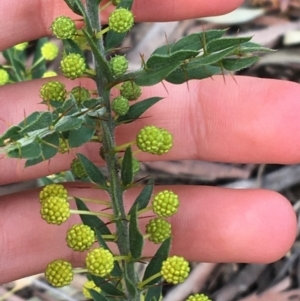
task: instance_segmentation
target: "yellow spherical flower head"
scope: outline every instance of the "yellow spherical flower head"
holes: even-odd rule
[[[84,283],[82,291],[84,296],[88,299],[92,299],[92,297],[89,291],[90,290],[94,290],[98,292],[99,294],[101,291],[101,289],[95,285],[94,281],[90,280]]]
[[[49,60],[49,61],[53,60],[57,57],[59,50],[58,46],[52,42],[46,42],[41,48],[41,52],[42,56],[45,60]]]
[[[168,152],[172,147],[173,145],[173,138],[171,133],[170,133],[166,130],[162,128],[159,128],[155,126],[144,126],[138,133],[136,139],[136,143],[138,148],[144,152],[148,152],[152,154],[161,155]]]
[[[209,298],[207,298],[209,297],[203,294],[199,294],[197,293],[192,295],[191,295],[184,301],[213,301]]]
[[[24,43],[20,43],[14,46],[14,49],[18,51],[22,51],[26,49],[28,45],[28,42],[22,42]]]
[[[89,249],[94,243],[95,241],[95,233],[89,226],[82,224],[74,224],[67,232],[67,234],[66,239],[68,247],[69,247],[75,251],[79,251],[82,252]]]
[[[40,200],[41,203],[48,198],[51,197],[55,196],[66,199],[68,198],[68,193],[64,186],[60,184],[52,183],[54,184],[49,184],[43,187],[43,188],[40,192],[39,196]]]
[[[6,70],[2,69],[0,69],[0,86],[7,84],[9,81],[9,74]]]
[[[73,271],[72,266],[68,261],[62,260],[56,260],[47,265],[45,272],[45,277],[48,282],[53,286],[58,287],[62,287],[70,284],[73,279]]]
[[[153,208],[153,212],[157,214],[158,216],[163,217],[169,217],[176,213],[178,209],[179,205],[179,202],[178,195],[173,192],[173,191],[169,190],[165,190],[160,192],[155,195],[152,204]]]
[[[94,249],[88,253],[85,261],[87,270],[92,274],[96,276],[104,277],[109,275],[113,269],[114,265],[114,261],[113,254],[109,251],[103,248],[99,247]]]
[[[54,77],[58,75],[55,71],[50,70],[45,72],[44,73],[42,76],[42,78]]]
[[[171,224],[167,221],[162,218],[158,217],[158,218],[151,219],[147,225],[146,226],[146,234],[148,235],[148,239],[154,243],[156,244],[161,243],[171,236]]]
[[[56,196],[51,196],[44,200],[41,204],[41,211],[40,209],[41,216],[47,223],[51,224],[55,224],[59,225],[66,221],[69,217],[71,213],[69,204],[65,198],[63,198]]]
[[[161,272],[162,276],[165,280],[167,283],[176,284],[183,282],[188,276],[190,271],[189,264],[183,257],[177,256],[171,256],[173,257],[169,257],[163,262]]]

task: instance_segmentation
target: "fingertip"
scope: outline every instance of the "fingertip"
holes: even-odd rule
[[[275,261],[285,255],[292,245],[295,239],[297,228],[297,223],[295,213],[289,201],[278,193],[264,190],[234,190],[221,188],[201,187],[201,192],[197,194],[195,188],[190,188],[189,194],[182,196],[184,200],[181,205],[180,212],[173,218],[174,228],[173,253],[181,254],[191,261],[218,262],[241,262],[266,263]]]

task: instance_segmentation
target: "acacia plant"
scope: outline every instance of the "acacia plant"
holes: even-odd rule
[[[82,224],[75,224],[66,232],[66,244],[76,252],[86,252],[85,264],[80,268],[73,268],[70,262],[58,258],[47,266],[45,272],[46,279],[54,286],[59,287],[70,284],[75,273],[85,273],[88,280],[83,289],[84,295],[97,301],[117,300],[140,301],[156,301],[161,299],[163,281],[173,284],[184,282],[190,272],[189,264],[182,256],[168,256],[172,238],[172,228],[168,218],[180,210],[178,197],[172,190],[163,190],[153,195],[154,182],[151,178],[143,188],[138,181],[139,162],[136,156],[140,150],[158,156],[169,152],[173,144],[173,136],[168,130],[151,124],[137,130],[136,140],[116,146],[115,129],[145,116],[148,109],[162,99],[159,95],[142,100],[142,87],[154,85],[164,81],[174,84],[182,84],[192,79],[200,80],[227,71],[235,71],[249,66],[259,59],[254,53],[268,50],[251,42],[249,37],[224,37],[225,30],[212,30],[192,34],[177,41],[158,48],[147,59],[141,56],[141,69],[128,72],[128,62],[125,56],[115,53],[134,24],[134,15],[131,10],[133,0],[112,0],[100,8],[100,0],[64,0],[72,10],[84,24],[79,30],[71,18],[61,15],[52,22],[51,29],[55,37],[62,40],[64,48],[60,68],[65,77],[72,80],[84,77],[94,80],[96,91],[91,91],[82,85],[67,91],[65,84],[53,77],[40,88],[39,94],[45,107],[44,111],[32,113],[18,124],[10,127],[0,138],[0,146],[8,157],[26,159],[25,168],[53,158],[57,153],[63,154],[71,151],[77,154],[69,167],[77,179],[92,183],[94,189],[106,191],[107,200],[95,200],[70,196],[63,184],[55,183],[44,186],[39,194],[41,218],[55,227],[65,222],[71,214],[80,214]],[[3,53],[8,63],[0,69],[0,84],[45,76],[45,60],[55,59],[58,49],[44,39],[40,39],[32,65],[28,70],[24,66],[24,56],[22,44]],[[108,173],[104,175],[90,159],[73,150],[89,142],[98,143],[99,155],[106,164]],[[126,211],[123,201],[124,192],[137,186],[140,192],[130,209]],[[157,253],[150,258],[145,258],[143,250],[145,240],[158,245]],[[100,12],[110,6],[115,6],[108,19],[108,24],[102,27]],[[135,268],[136,262],[149,262],[141,279]],[[195,294],[188,297],[189,301],[210,300],[204,294]],[[140,224],[140,217],[147,211],[149,220],[144,230]],[[102,205],[101,210],[89,210],[88,201]],[[70,209],[70,200],[76,200],[77,210]],[[91,64],[86,58],[90,51],[92,58]]]

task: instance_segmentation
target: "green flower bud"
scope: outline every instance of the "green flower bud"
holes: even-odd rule
[[[125,115],[128,111],[130,107],[128,99],[122,96],[117,96],[119,97],[114,98],[112,102],[112,110],[117,114],[121,116]]]
[[[118,8],[113,11],[110,15],[108,21],[109,28],[114,31],[120,33],[125,33],[129,31],[133,25],[134,23],[134,18],[132,12],[127,9],[123,8]]]
[[[136,84],[133,82],[127,81],[122,84],[120,90],[120,94],[126,98],[131,101],[136,100],[141,96],[142,92],[141,87]]]
[[[42,86],[40,90],[40,97],[45,101],[55,100],[56,101],[63,101],[66,99],[67,95],[67,91],[65,85],[61,83],[58,81],[49,81]]]
[[[41,208],[40,212],[42,217],[47,223],[51,224],[55,224],[59,225],[66,221],[69,217],[71,213],[70,212],[70,208],[69,204],[65,198],[63,198],[56,196],[51,196],[44,200],[41,204]]]
[[[77,103],[81,104],[83,102],[87,100],[91,97],[90,94],[89,90],[85,88],[80,86],[75,86],[71,91],[71,93],[74,97],[77,102]]]
[[[156,244],[161,243],[171,236],[171,224],[167,221],[163,219],[158,217],[158,218],[151,219],[147,225],[146,226],[146,234],[149,234],[148,239],[154,243]]]
[[[85,262],[86,263],[86,267],[90,273],[96,276],[105,277],[109,275],[113,269],[114,265],[114,259],[112,253],[109,251],[105,249],[100,247],[101,248],[96,248],[89,252],[87,255]]]
[[[203,294],[199,294],[197,293],[192,295],[191,295],[184,301],[213,301],[209,298],[207,298],[209,297]]]
[[[95,240],[95,233],[89,226],[82,224],[74,224],[67,232],[67,234],[66,239],[68,247],[75,251],[79,251],[82,252],[88,250],[94,244]]]
[[[137,147],[144,152],[148,152],[152,154],[162,155],[162,154],[166,153],[172,148],[173,142],[173,138],[171,134],[166,130],[162,128],[159,128],[155,126],[146,126],[140,130],[137,135],[136,140]]]
[[[60,184],[52,183],[54,184],[49,184],[43,187],[39,194],[40,201],[41,203],[45,200],[50,197],[59,197],[65,199],[66,201],[68,197],[68,193],[64,186]]]
[[[167,283],[176,284],[183,282],[188,276],[190,271],[189,264],[183,257],[175,256],[171,256],[173,257],[169,257],[163,262],[161,272],[162,276],[165,280]]]
[[[81,162],[78,158],[76,158],[72,161],[71,166],[71,170],[74,176],[78,178],[86,178],[88,176],[84,167]]]
[[[56,260],[47,265],[45,272],[45,277],[48,282],[53,286],[58,287],[62,287],[70,284],[73,279],[73,273],[72,266],[68,261],[60,260]]]
[[[80,55],[75,53],[73,53],[66,55],[62,60],[60,66],[61,64],[61,69],[65,77],[70,79],[74,79],[78,78],[83,75],[86,69],[86,65],[84,57]]]
[[[76,28],[75,23],[71,18],[64,16],[59,16],[61,17],[57,17],[53,22],[51,26],[51,29],[54,35],[59,39],[70,39],[74,36],[76,32]]]
[[[68,142],[68,140],[60,138],[59,139],[59,146],[58,151],[60,154],[64,154],[68,152],[70,150]]]
[[[178,195],[173,192],[169,190],[164,190],[155,195],[152,204],[153,208],[153,212],[157,214],[158,216],[163,217],[169,217],[176,213],[178,209],[179,206],[179,202]]]
[[[122,75],[127,71],[128,67],[128,61],[124,56],[118,55],[114,57],[109,61],[114,77],[115,76],[120,76]]]

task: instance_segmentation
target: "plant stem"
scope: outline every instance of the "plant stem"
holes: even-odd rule
[[[114,150],[116,146],[115,141],[115,127],[114,120],[111,114],[110,103],[110,90],[108,80],[103,73],[102,69],[95,60],[96,81],[98,94],[103,98],[107,111],[107,115],[105,119],[99,121],[102,131],[102,142],[105,155],[105,160],[107,164],[108,176],[108,180],[110,184],[109,191],[111,198],[111,204],[115,218],[117,241],[116,240],[120,255],[127,259],[130,255],[129,232],[128,222],[123,202],[123,192],[120,178],[118,172],[118,159]],[[86,6],[87,12],[92,28],[96,32],[101,31],[101,24],[99,10],[97,1],[93,0],[86,0]],[[132,284],[136,288],[139,280],[134,268],[134,262],[124,260],[121,262],[123,269],[123,277],[125,277],[125,271]],[[127,281],[124,281],[126,287],[125,292],[128,301],[140,301],[140,297],[139,293],[132,294],[130,289],[127,285]],[[102,39],[97,39],[100,51],[105,60],[105,51]]]

